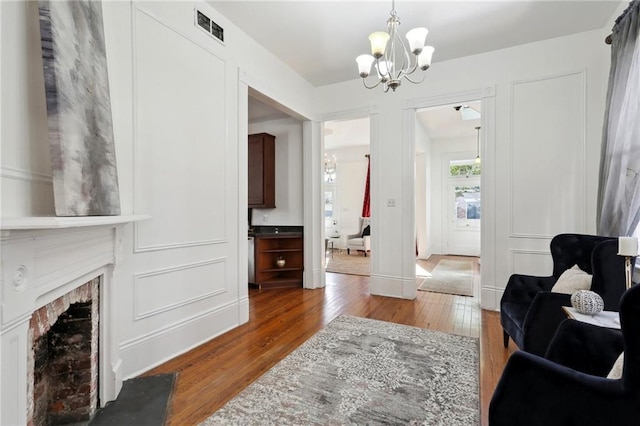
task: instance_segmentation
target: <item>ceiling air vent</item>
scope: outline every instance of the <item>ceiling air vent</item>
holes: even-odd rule
[[[210,35],[222,42],[224,42],[224,29],[214,22],[214,21],[199,10],[195,8],[195,25],[199,27],[205,31]]]

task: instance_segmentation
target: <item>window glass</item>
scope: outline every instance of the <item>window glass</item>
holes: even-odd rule
[[[455,191],[455,202],[454,200],[455,218],[458,220],[479,220],[481,217],[481,194],[479,186],[468,187],[464,186],[455,186],[454,193]]]

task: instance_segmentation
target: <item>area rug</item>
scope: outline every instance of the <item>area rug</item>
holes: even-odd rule
[[[431,277],[426,277],[422,283],[417,290],[443,293],[467,296],[473,296],[473,261],[464,261],[445,259],[441,259],[431,273]]]
[[[370,259],[370,255],[365,256],[361,253],[356,253],[352,252],[350,255],[346,255],[346,251],[342,252],[334,251],[333,255],[329,252],[326,257],[325,268],[326,272],[331,272],[345,274],[368,276],[370,275],[371,268]]]
[[[375,320],[346,316],[340,316],[334,320],[206,420],[200,425],[291,425],[328,424],[335,425],[412,424],[458,426],[479,425],[479,356],[478,339]]]

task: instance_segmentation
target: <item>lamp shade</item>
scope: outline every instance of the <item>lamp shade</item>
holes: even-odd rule
[[[435,49],[431,46],[425,46],[422,51],[418,56],[418,64],[419,68],[423,70],[427,70],[430,67],[432,59],[433,54]]]
[[[427,34],[428,34],[428,29],[423,27],[419,27],[411,30],[407,32],[406,37],[409,43],[410,49],[413,54],[416,55],[420,54],[423,50]]]
[[[385,81],[388,79],[389,75],[393,68],[393,63],[390,61],[379,61],[376,63],[376,67],[379,77]]]
[[[371,53],[375,58],[379,58],[383,56],[386,48],[387,41],[389,40],[390,36],[388,33],[382,31],[378,32],[370,33],[369,38],[371,46]]]
[[[638,239],[634,237],[619,237],[618,248],[618,255],[625,256],[634,257],[638,255]]]
[[[365,78],[370,74],[371,66],[375,59],[372,55],[364,54],[357,57],[356,61],[358,65],[359,75],[364,78]]]

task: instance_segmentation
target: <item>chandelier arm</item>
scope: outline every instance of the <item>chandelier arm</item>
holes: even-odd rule
[[[382,73],[380,66],[380,58],[376,58],[376,69],[381,81],[387,79],[387,80],[391,78],[390,71],[388,64],[389,62],[387,58],[387,53],[386,51],[383,57],[382,55],[383,62],[386,64],[384,68],[386,72],[387,73]],[[374,86],[375,87],[378,85]]]
[[[387,64],[391,64],[393,65],[388,67],[389,80],[393,80],[398,78],[398,73],[393,73],[391,69],[396,70],[398,69],[398,64],[396,60],[396,40],[399,39],[398,33],[399,17],[394,13],[391,14],[393,15],[389,18],[387,27],[389,35],[390,35],[388,49],[385,53],[385,59],[387,60]],[[402,46],[402,41],[400,38],[400,42]]]
[[[362,79],[364,87],[368,89],[373,89],[380,85],[382,82],[382,80],[380,78],[378,81],[375,85],[371,86],[369,86],[366,84],[366,80],[364,78]]]
[[[419,81],[415,81],[410,78],[408,74],[405,74],[403,77],[410,82],[414,84],[419,84],[423,82],[425,80],[426,72],[422,72],[422,77]]]
[[[402,51],[404,55],[402,67],[401,67],[397,77],[399,80],[403,74],[410,74],[415,71],[415,65],[411,71],[407,70],[411,67],[411,63],[412,63],[410,54],[404,42],[400,37],[400,36],[396,34],[400,43],[401,48],[402,46]],[[416,66],[417,64],[417,57],[416,59]]]
[[[416,71],[418,67],[418,62],[416,57],[416,60],[410,70],[402,71],[402,72],[398,79],[402,78],[403,77],[412,82],[408,75],[412,74]]]

